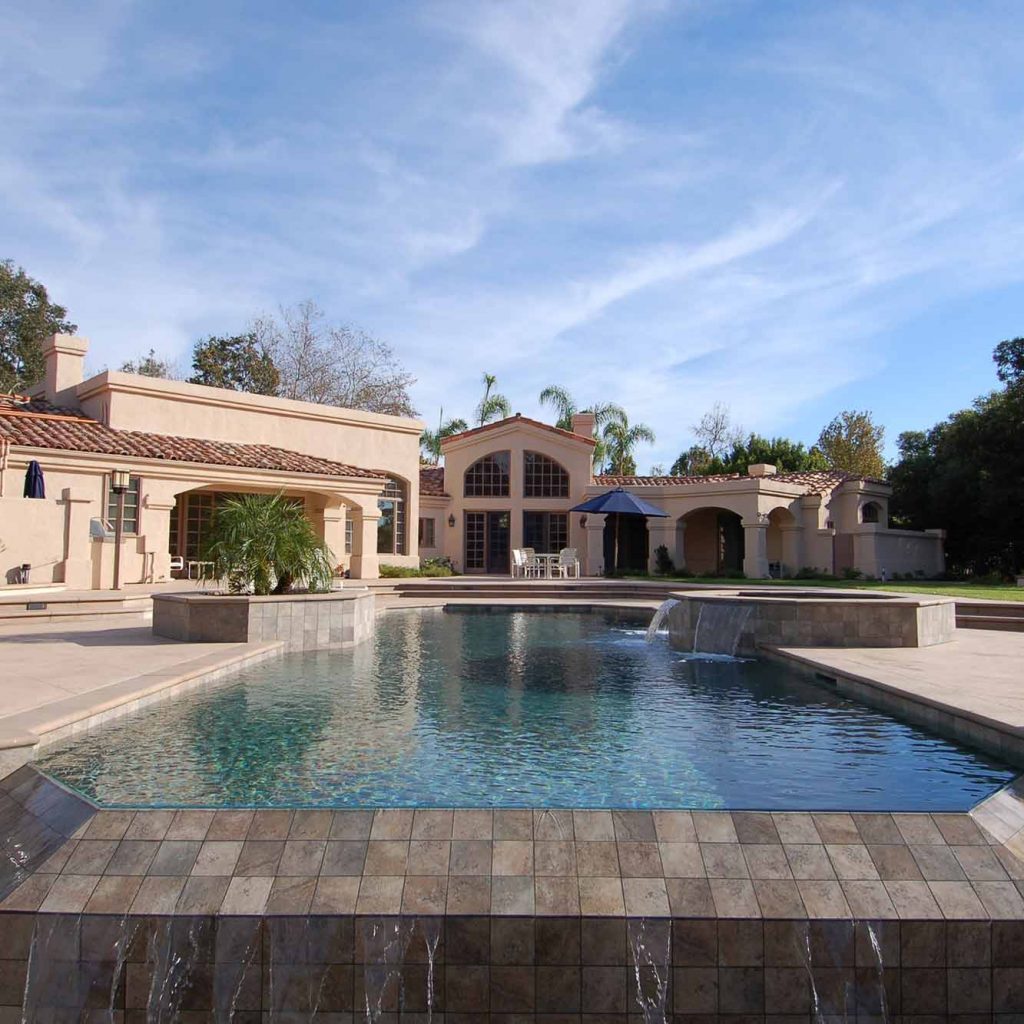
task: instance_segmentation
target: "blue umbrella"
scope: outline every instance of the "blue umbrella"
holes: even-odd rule
[[[41,499],[45,498],[45,487],[43,471],[37,461],[31,460],[26,471],[23,496],[27,498],[36,498]]]
[[[615,516],[615,524],[612,572],[618,567],[621,516],[649,517],[669,517],[670,514],[619,487],[574,506],[571,511]]]

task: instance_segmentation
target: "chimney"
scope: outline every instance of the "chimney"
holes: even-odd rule
[[[45,339],[41,345],[45,361],[44,397],[53,404],[77,406],[76,396],[67,393],[83,381],[84,371],[84,359],[88,346],[88,338],[66,334],[54,334]]]
[[[572,433],[591,439],[594,435],[595,423],[595,417],[593,413],[587,412],[579,412],[572,416]]]
[[[777,468],[774,464],[760,463],[749,465],[747,472],[749,476],[760,478],[777,475]]]

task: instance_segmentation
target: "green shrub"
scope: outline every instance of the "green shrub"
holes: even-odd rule
[[[668,549],[666,545],[659,545],[655,550],[655,575],[664,576],[669,576],[675,574],[675,566],[673,561],[669,554]]]
[[[842,571],[842,578],[846,580],[857,580],[863,578],[864,574],[862,571],[856,568],[847,566]]]

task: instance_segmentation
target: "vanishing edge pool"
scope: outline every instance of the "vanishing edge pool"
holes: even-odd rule
[[[964,811],[1014,777],[1010,766],[830,691],[777,664],[759,661],[709,660],[672,650],[663,635],[648,644],[644,635],[650,613],[521,611],[467,609],[389,612],[378,619],[375,639],[350,651],[291,655],[249,670],[229,681],[173,698],[45,750],[36,766],[103,807],[570,807]]]

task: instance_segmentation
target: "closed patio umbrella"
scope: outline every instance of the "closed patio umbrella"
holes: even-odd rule
[[[667,518],[670,514],[619,487],[572,507],[571,511],[615,516],[614,547],[612,573],[617,568],[618,560],[621,517],[625,516],[638,517],[652,517]]]
[[[45,498],[45,485],[43,472],[40,465],[36,460],[31,460],[26,471],[23,496],[27,498],[36,498],[41,499]]]

